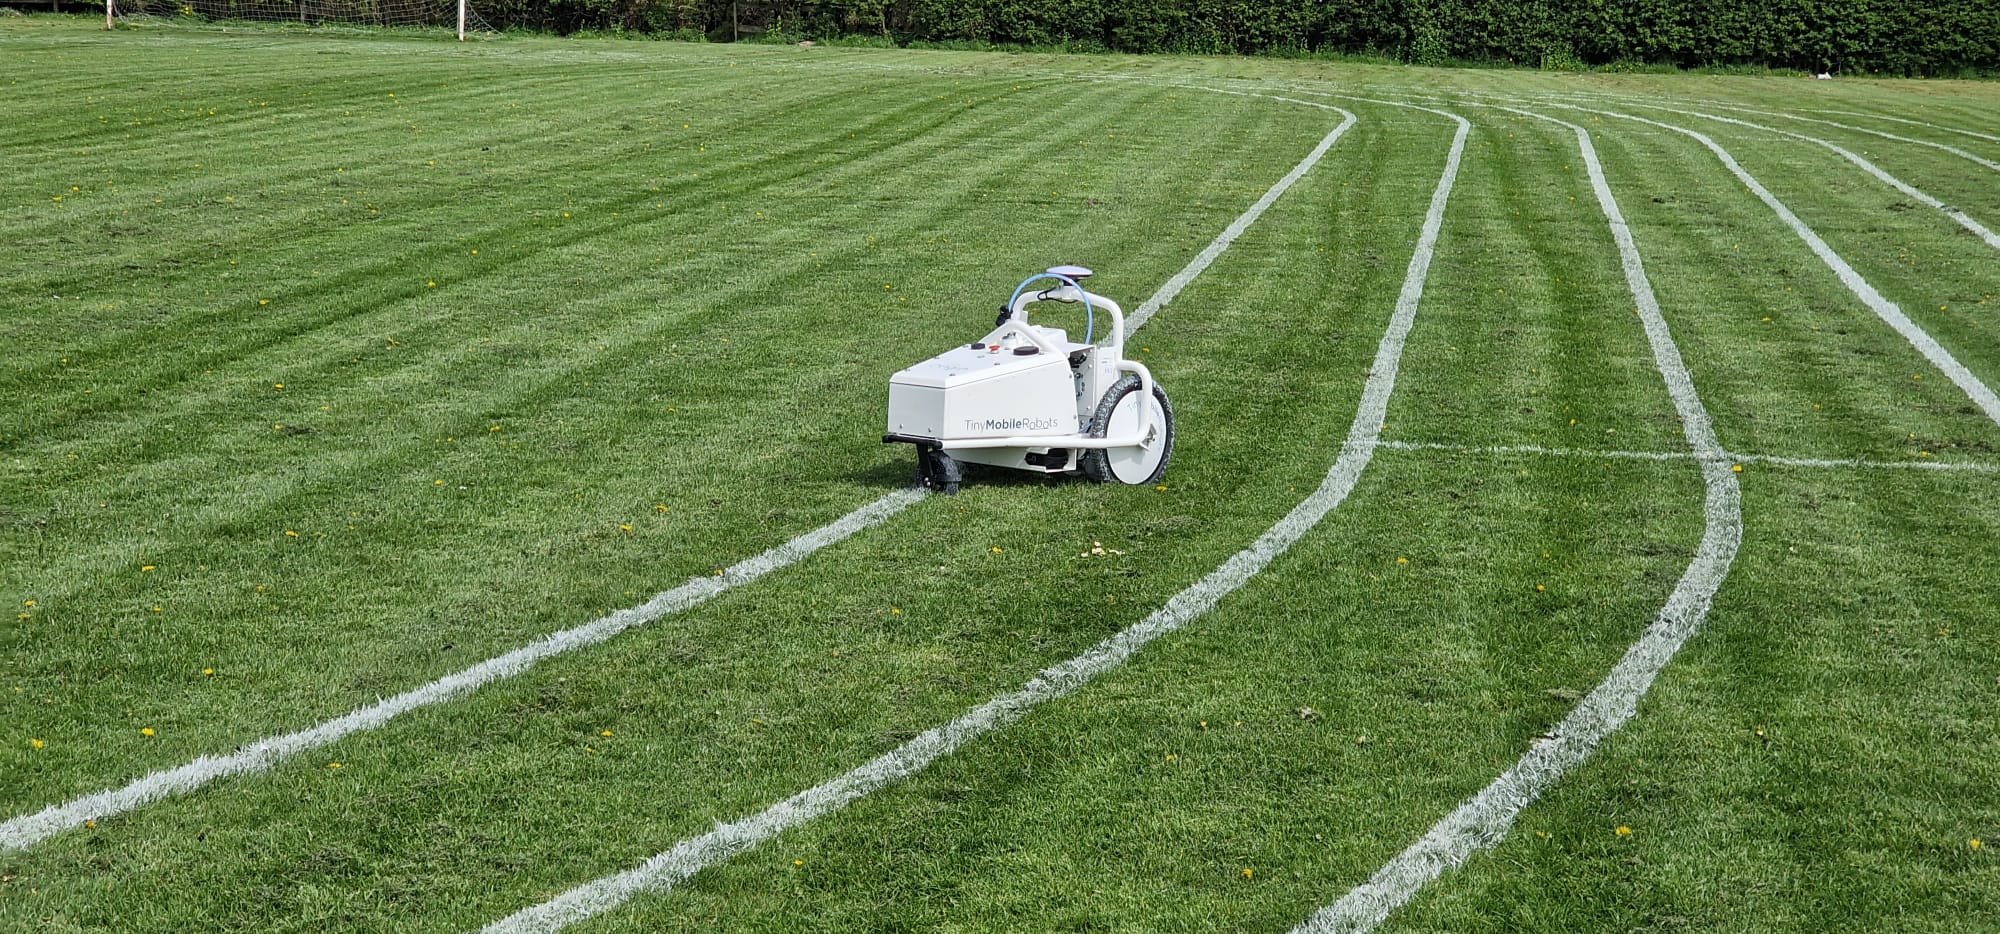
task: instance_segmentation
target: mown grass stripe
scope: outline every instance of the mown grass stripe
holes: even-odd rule
[[[735,565],[713,578],[696,578],[637,607],[614,613],[584,625],[558,632],[523,647],[312,728],[263,740],[221,757],[203,756],[183,766],[151,774],[120,788],[94,794],[0,823],[0,851],[26,848],[93,819],[123,813],[167,797],[191,792],[219,778],[262,771],[291,756],[326,745],[353,732],[377,727],[406,712],[452,700],[493,681],[520,674],[547,657],[593,645],[666,614],[685,609],[783,567],[884,520],[923,497],[921,491],[905,489],[890,493],[824,526]],[[1341,111],[1346,117],[1301,163],[1308,170],[1355,121],[1353,114]],[[1215,259],[1205,251],[1183,268],[1205,268]],[[1261,198],[1250,210],[1260,214],[1269,203]],[[1288,187],[1303,172],[1296,170],[1281,182]]]
[[[1588,133],[1581,127],[1525,110],[1501,108],[1568,127],[1575,133],[1591,184],[1621,256],[1622,267],[1662,377],[1673,400],[1691,450],[1698,455],[1706,488],[1704,533],[1698,551],[1655,620],[1607,676],[1562,721],[1506,771],[1382,867],[1370,879],[1294,928],[1294,934],[1370,931],[1442,873],[1463,864],[1476,851],[1498,845],[1521,812],[1632,717],[1657,676],[1704,621],[1713,597],[1727,577],[1741,542],[1743,522],[1740,490],[1734,473],[1720,454],[1712,425],[1659,306],[1633,238],[1607,182]]]
[[[497,408],[518,409],[530,399],[548,399],[559,395],[558,384],[592,370],[578,368],[578,361],[597,356],[585,346],[552,357],[548,365],[519,374],[505,394],[477,399],[476,411],[453,424],[431,426],[390,445],[374,444],[356,457],[321,457],[302,473],[295,464],[275,463],[254,475],[208,476],[192,483],[185,477],[154,475],[146,471],[127,471],[75,486],[76,492],[121,499],[133,490],[169,484],[187,484],[181,499],[217,502],[218,506],[182,518],[210,527],[315,486],[338,486],[340,479],[397,461],[406,451],[426,445],[429,433],[473,435],[484,418],[476,413]],[[93,427],[97,419],[76,419],[72,410],[52,410],[48,417],[59,420],[35,436],[37,443],[18,450],[118,451],[160,431],[161,426],[206,417],[199,407],[230,391],[225,387],[181,398],[180,405],[160,405],[136,391],[129,394],[128,406],[149,412],[143,421],[108,419],[126,427],[110,433]],[[405,360],[394,374],[371,381],[371,396],[344,400],[344,406],[383,404],[410,399],[434,381],[436,371],[449,371],[477,351],[454,344],[440,346],[440,353]],[[723,308],[740,309],[746,306],[734,299],[774,280],[795,287],[813,274],[811,261],[800,255],[763,271],[764,283],[738,277],[708,293]],[[695,311],[665,316],[636,305],[626,317],[639,323],[637,328],[617,327],[596,333],[593,342],[613,342],[644,357],[653,349],[639,340],[638,333],[657,333]],[[607,244],[626,241],[650,220],[639,218],[626,225],[606,223],[583,228],[519,254],[502,264],[520,263],[542,252],[603,240]],[[357,319],[410,317],[413,309],[403,302],[388,302],[336,322],[318,325],[293,340],[334,325],[351,326]],[[879,149],[860,151],[836,171],[861,175],[875,162],[918,138],[912,137]],[[737,178],[725,195],[802,178],[806,170],[792,169],[770,177]],[[252,485],[265,491],[256,500],[226,499],[202,491]],[[1006,119],[1006,113],[991,113],[954,131],[975,139],[983,128]],[[132,542],[114,541],[96,549],[98,563],[132,552]],[[267,356],[283,343],[266,337],[256,346],[244,345],[243,355]],[[1039,150],[1025,150],[997,163],[996,167],[1029,165]],[[77,566],[87,560],[72,555],[63,572],[81,579]],[[947,165],[954,157],[940,151],[924,162]],[[235,434],[262,435],[262,423],[240,428]],[[196,365],[219,366],[237,357],[201,360]],[[532,331],[532,321],[514,323],[514,330]],[[709,323],[721,325],[731,322],[740,311]],[[835,170],[822,168],[819,178],[831,181]],[[264,478],[286,477],[288,482],[274,484],[261,482]],[[183,370],[183,382],[199,379],[192,370]],[[292,370],[309,380],[320,371]],[[57,429],[70,422],[76,438]],[[505,340],[515,332],[511,329],[492,335]],[[322,366],[338,367],[335,353]],[[615,361],[597,365],[616,368],[626,365]],[[231,432],[209,435],[210,444]],[[63,596],[62,590],[43,590],[53,596]],[[692,201],[714,195],[710,193],[686,198]],[[820,205],[823,211],[836,210],[836,205]],[[118,401],[107,391],[107,402]]]
[[[1865,305],[1920,352],[1930,363],[1944,373],[1996,424],[2000,424],[2000,397],[1892,302],[1883,296],[1817,234],[1736,161],[1728,151],[1709,137],[1694,130],[1619,112],[1551,102],[1550,106],[1615,117],[1674,131],[1693,138],[1712,151],[1734,175],[1775,213],[1836,275]]]
[[[721,825],[711,832],[684,841],[631,870],[599,879],[485,926],[485,934],[520,934],[555,931],[618,907],[642,891],[663,891],[790,828],[822,816],[919,771],[973,739],[1011,724],[1039,705],[1067,695],[1127,660],[1146,644],[1200,616],[1275,560],[1350,493],[1373,454],[1373,441],[1385,415],[1404,344],[1414,318],[1469,129],[1469,123],[1453,115],[1458,127],[1387,331],[1381,341],[1357,414],[1339,456],[1319,488],[1246,548],[1144,620],[1098,643],[1084,654],[1045,669],[1021,689],[994,698],[843,775],[792,796],[755,815]],[[1350,114],[1307,159],[1313,161],[1354,122]]]

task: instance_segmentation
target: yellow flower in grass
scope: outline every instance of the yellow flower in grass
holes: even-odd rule
[[[45,748],[46,744],[44,740],[37,738],[30,738],[30,744],[33,749],[40,750]]]
[[[600,731],[599,735],[603,738],[611,738],[615,735],[613,731],[607,729]]]
[[[155,729],[150,727],[145,727],[140,730],[140,732],[143,737],[150,738],[154,737],[156,733]]]
[[[1615,829],[1614,834],[1620,837],[1629,837],[1632,832],[1630,826],[1621,825]]]
[[[1254,879],[1254,872],[1252,868],[1247,867],[1241,870],[1241,875],[1245,880]]]
[[[1976,837],[1968,841],[1968,848],[1971,850],[1976,851],[1980,849],[1983,845],[1982,841]]]

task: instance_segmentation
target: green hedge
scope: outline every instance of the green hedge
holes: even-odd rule
[[[1920,75],[2000,73],[2000,0],[1347,0],[1338,3],[1295,0],[802,0],[787,2],[695,0],[479,0],[479,11],[491,22],[567,32],[581,29],[702,34],[717,40],[756,35],[795,39],[865,35],[896,42],[960,43],[1121,51],[1256,54],[1378,54],[1421,63],[1508,62],[1534,67],[1581,67],[1623,63],[1666,64],[1688,68],[1742,66]]]

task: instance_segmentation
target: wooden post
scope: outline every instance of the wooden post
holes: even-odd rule
[[[114,27],[114,22],[115,0],[106,0],[105,5],[105,28],[111,31]]]

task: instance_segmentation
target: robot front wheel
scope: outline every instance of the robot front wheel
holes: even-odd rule
[[[1163,476],[1173,453],[1175,431],[1173,408],[1163,389],[1155,384],[1145,426],[1139,426],[1141,379],[1135,374],[1126,374],[1108,390],[1096,409],[1087,436],[1101,438],[1143,433],[1142,443],[1129,447],[1085,450],[1078,465],[1086,477],[1097,482],[1117,482],[1133,485],[1157,484]]]

